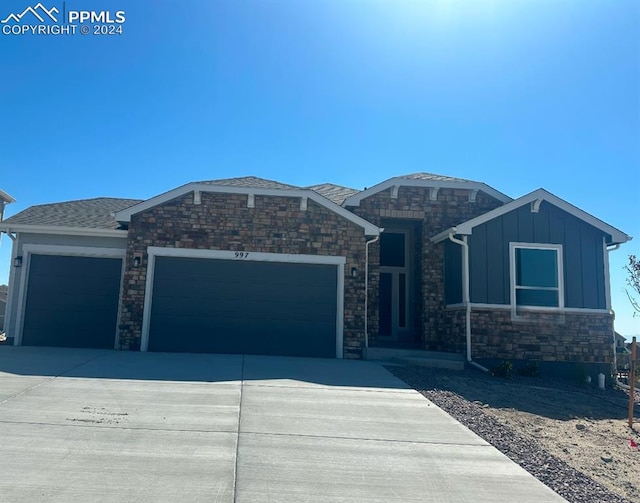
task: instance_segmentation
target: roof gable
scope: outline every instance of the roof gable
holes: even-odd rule
[[[473,228],[512,211],[527,204],[532,204],[535,212],[535,205],[539,205],[541,201],[545,201],[596,228],[611,237],[609,244],[620,244],[628,241],[632,239],[631,237],[614,227],[541,188],[493,210],[444,231],[430,239],[434,242],[438,242],[448,238],[449,234],[468,235],[472,234]]]
[[[230,185],[214,181],[210,183],[190,183],[149,199],[124,210],[116,213],[115,217],[118,222],[130,222],[132,216],[139,213],[157,206],[193,191],[195,199],[202,192],[255,195],[301,198],[303,200],[309,199],[330,210],[344,218],[361,227],[367,236],[378,236],[381,230],[376,226],[317,193],[312,190],[299,188],[292,186],[287,186],[283,188],[259,187],[254,184],[248,185]]]
[[[347,198],[344,202],[343,206],[359,206],[361,201],[377,193],[390,188],[404,186],[414,187],[437,188],[465,189],[472,191],[481,191],[491,196],[504,203],[512,201],[512,198],[481,182],[472,181],[468,180],[429,173],[413,173],[415,174],[404,175],[392,178],[378,184],[355,194]]]

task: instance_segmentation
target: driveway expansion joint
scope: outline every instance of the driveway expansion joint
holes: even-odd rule
[[[237,482],[238,466],[239,454],[240,432],[242,410],[242,406],[244,382],[245,355],[242,355],[242,359],[240,381],[240,395],[238,405],[238,418],[236,439],[235,458],[233,473],[233,479],[232,483],[233,489],[233,499],[234,503],[237,501]]]
[[[242,431],[238,434],[245,435],[268,436],[282,437],[303,438],[330,439],[341,440],[363,441],[421,445],[448,446],[480,447],[483,448],[492,446],[488,443],[447,442],[411,440],[359,437],[337,436],[290,433],[278,433],[264,432]]]

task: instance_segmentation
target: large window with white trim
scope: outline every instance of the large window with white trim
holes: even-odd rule
[[[547,245],[520,243],[510,243],[511,276],[511,304],[515,307],[564,307],[562,262],[562,245]]]

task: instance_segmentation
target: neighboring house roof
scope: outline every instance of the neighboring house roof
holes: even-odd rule
[[[233,179],[214,180],[202,183],[196,182],[187,184],[139,203],[116,213],[115,217],[117,221],[125,223],[130,221],[133,215],[162,204],[173,199],[184,195],[190,192],[194,192],[194,202],[201,192],[210,192],[223,193],[270,196],[279,196],[301,198],[301,207],[306,203],[306,199],[310,199],[359,226],[364,230],[365,235],[378,236],[381,230],[376,226],[314,191],[255,177],[246,177]]]
[[[538,189],[513,201],[477,217],[445,230],[432,238],[432,242],[439,242],[448,238],[449,234],[466,235],[472,234],[473,228],[512,211],[527,204],[539,205],[541,201],[546,201],[600,230],[611,237],[610,241],[606,244],[621,244],[632,239],[632,237],[615,228],[543,189]]]
[[[339,205],[342,205],[347,198],[359,192],[358,190],[329,183],[320,184],[306,187],[306,189],[312,190]]]
[[[58,228],[58,230],[79,229],[116,230],[119,226],[113,214],[142,201],[138,199],[102,198],[95,198],[34,206],[26,209],[0,223],[0,230],[30,232],[44,232],[42,228]]]
[[[357,193],[347,198],[344,202],[344,206],[359,206],[362,200],[384,190],[394,187],[406,186],[413,187],[425,187],[437,189],[443,188],[464,189],[472,191],[481,191],[491,196],[504,203],[512,201],[512,198],[481,182],[467,180],[430,173],[414,173],[400,176],[389,179],[374,186]]]

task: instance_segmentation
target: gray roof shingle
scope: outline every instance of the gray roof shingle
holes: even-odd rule
[[[395,177],[394,178],[414,179],[421,180],[439,181],[460,182],[475,182],[471,180],[453,177],[431,173],[421,172],[417,173],[409,174]]]
[[[145,201],[137,199],[107,198],[88,199],[33,206],[4,220],[2,224],[74,227],[74,228],[117,229],[119,225],[111,214]],[[301,187],[253,176],[242,177],[201,181],[195,183],[225,186],[270,189],[300,189],[311,190],[341,206],[347,198],[361,191],[330,183],[319,184],[305,187]],[[430,173],[415,173],[394,177],[398,178],[458,182],[470,182],[468,180]]]
[[[30,207],[4,220],[2,224],[52,226],[103,229],[117,229],[119,225],[111,214],[143,201],[138,199],[102,198],[88,199],[40,205]]]
[[[273,189],[299,189],[300,187],[283,183],[254,176],[247,176],[245,177],[231,178],[196,182],[196,183],[216,185],[254,188]]]
[[[315,185],[306,187],[306,189],[311,190],[319,194],[337,204],[340,205],[349,197],[359,192],[359,190],[353,189],[346,187],[329,183]]]

